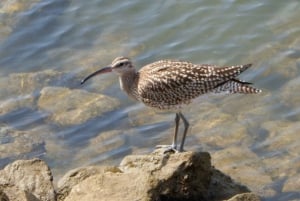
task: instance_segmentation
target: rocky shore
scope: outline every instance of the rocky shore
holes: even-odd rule
[[[125,201],[142,200],[156,200],[160,201],[167,200],[198,200],[225,200],[236,201],[240,200],[255,201],[261,200],[258,196],[250,192],[247,187],[237,183],[228,176],[216,169],[211,164],[211,159],[209,153],[205,152],[196,152],[170,153],[164,154],[162,150],[157,150],[147,155],[129,155],[124,158],[118,167],[110,166],[93,166],[77,168],[68,172],[54,184],[51,170],[45,162],[39,159],[25,160],[19,160],[7,165],[4,169],[0,170],[0,201],[75,201],[112,200],[116,201],[120,200]]]

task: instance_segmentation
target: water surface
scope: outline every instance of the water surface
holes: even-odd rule
[[[300,1],[281,1],[277,0],[253,1],[238,1],[226,0],[218,2],[210,1],[158,1],[149,3],[145,1],[60,0],[0,1],[0,124],[0,167],[14,160],[35,157],[45,159],[53,170],[56,179],[70,169],[84,165],[105,164],[118,164],[124,155],[150,153],[157,144],[167,144],[171,142],[174,114],[157,114],[140,104],[129,99],[119,88],[117,77],[113,75],[105,75],[95,78],[81,87],[80,80],[88,74],[102,66],[108,65],[115,57],[122,55],[131,57],[138,68],[156,60],[168,58],[186,60],[196,63],[206,63],[222,65],[253,63],[253,67],[240,77],[250,82],[264,91],[258,95],[241,95],[205,96],[183,111],[190,122],[191,128],[186,141],[186,150],[207,151],[211,153],[214,165],[267,200],[300,200],[300,163],[299,150],[300,88]],[[97,104],[93,102],[94,98],[101,101]]]

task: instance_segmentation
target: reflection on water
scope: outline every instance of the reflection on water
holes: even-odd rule
[[[95,79],[84,86],[80,86],[80,80],[91,72],[110,63],[116,56],[125,55],[131,57],[138,67],[159,59],[170,58],[184,59],[197,63],[207,63],[226,65],[253,63],[253,67],[243,74],[240,78],[251,81],[264,91],[260,95],[248,95],[203,96],[197,102],[183,111],[190,122],[191,128],[186,143],[186,149],[207,151],[211,153],[214,165],[268,200],[291,200],[299,198],[300,141],[298,140],[300,112],[299,108],[300,98],[298,91],[300,84],[300,20],[300,3],[296,1],[233,2],[191,1],[181,3],[173,1],[159,1],[152,3],[137,1],[111,1],[91,0],[87,2],[77,0],[21,1],[0,1],[0,124],[0,167],[16,159],[39,157],[47,161],[54,171],[55,179],[70,169],[83,165],[98,164],[117,164],[124,155],[132,153],[146,153],[151,151],[156,144],[170,144],[173,130],[174,113],[158,114],[129,99],[120,89],[115,75],[104,75]]]

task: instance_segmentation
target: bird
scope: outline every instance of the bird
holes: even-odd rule
[[[252,83],[240,80],[237,76],[252,66],[251,64],[228,66],[221,66],[206,64],[196,64],[186,61],[167,59],[154,62],[146,65],[139,70],[136,69],[130,58],[122,56],[114,59],[111,64],[106,67],[100,69],[81,80],[81,84],[83,84],[92,77],[102,74],[112,72],[118,75],[121,89],[130,97],[143,103],[149,107],[165,111],[173,111],[175,114],[175,130],[171,145],[157,145],[158,149],[164,147],[166,151],[183,152],[185,141],[189,126],[189,122],[182,113],[182,107],[189,104],[195,99],[202,95],[209,93],[228,93],[257,94],[262,91],[252,86]],[[177,144],[178,131],[180,120],[183,120],[184,128],[182,137],[179,148]]]

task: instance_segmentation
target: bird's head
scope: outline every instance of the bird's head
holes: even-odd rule
[[[116,58],[112,61],[111,67],[112,71],[117,73],[119,74],[123,74],[129,71],[135,70],[134,69],[133,65],[130,59],[126,57],[118,57]]]
[[[89,75],[81,81],[81,84],[85,83],[87,80],[96,75],[97,75],[110,72],[114,72],[118,74],[119,75],[125,74],[126,72],[135,71],[134,67],[130,59],[126,57],[117,57],[112,61],[111,65],[110,65],[99,70]]]

